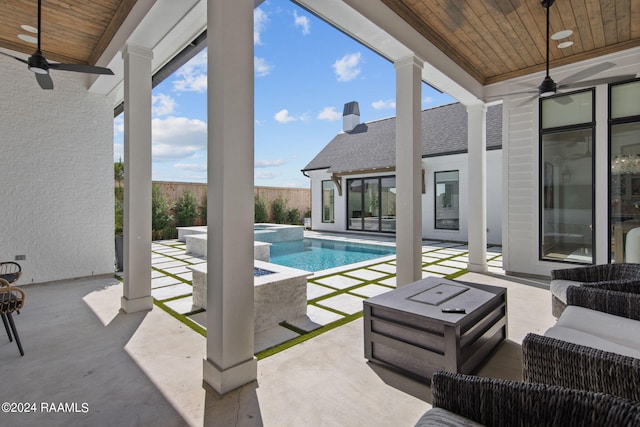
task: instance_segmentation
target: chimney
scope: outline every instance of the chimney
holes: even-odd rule
[[[360,118],[359,105],[355,100],[344,105],[343,116],[343,131],[348,132],[352,131],[360,122]]]

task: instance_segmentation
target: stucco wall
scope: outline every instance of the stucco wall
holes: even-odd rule
[[[32,73],[27,70],[25,65],[6,57],[0,57],[0,91],[2,98],[0,105],[0,141],[3,163],[0,173],[1,204],[0,211],[0,261],[14,260],[16,255],[26,255],[26,259],[19,262],[23,269],[22,284],[110,273],[114,272],[113,145],[113,112],[110,100],[104,96],[88,93],[84,87],[86,75],[52,71],[55,89],[46,91],[39,88]]]

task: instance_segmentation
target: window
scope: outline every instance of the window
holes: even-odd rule
[[[325,181],[322,181],[322,222],[327,223],[334,223],[334,191],[335,187],[333,182],[329,180]]]
[[[594,105],[595,91],[589,90],[541,99],[540,104],[540,167],[539,171],[540,205],[540,259],[570,262],[589,264],[593,263],[594,207],[594,134],[595,128],[594,115]]]
[[[640,262],[640,259],[628,257],[633,255],[631,251],[627,252],[632,242],[627,239],[629,233],[640,226],[640,102],[640,80],[610,85],[609,92],[609,166],[609,196],[610,200],[609,215],[611,239],[610,254],[610,262]]]
[[[360,178],[347,180],[347,228],[351,230],[356,230],[382,232],[395,232],[395,220],[396,196],[395,177],[389,177]]]
[[[435,229],[459,230],[459,171],[447,171],[445,172],[435,172],[434,176],[435,186]]]

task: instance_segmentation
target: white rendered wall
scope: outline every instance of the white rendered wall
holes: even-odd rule
[[[3,55],[0,59],[0,91],[2,98],[0,105],[0,150],[3,162],[0,173],[0,261],[11,261],[18,255],[26,255],[26,260],[19,262],[24,270],[20,284],[36,283],[69,278],[114,273],[113,134],[113,115],[112,102],[105,96],[88,93],[85,88],[86,75],[64,72],[52,72],[55,89],[46,91],[39,88],[32,73],[22,64]]]
[[[426,191],[423,195],[423,239],[436,239],[465,242],[468,240],[467,218],[470,213],[468,205],[468,172],[467,153],[445,156],[431,157],[423,159],[423,167],[425,174]],[[459,201],[460,205],[459,218],[459,230],[449,230],[435,229],[435,217],[434,172],[455,171],[459,171]],[[487,165],[486,169],[487,173],[486,181],[487,191],[487,244],[502,245],[502,232],[501,228],[502,218],[502,157],[501,150],[488,150],[486,156]]]

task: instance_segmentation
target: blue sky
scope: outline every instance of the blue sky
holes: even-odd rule
[[[345,102],[358,101],[362,122],[395,116],[395,73],[393,64],[323,21],[287,0],[267,0],[254,12],[255,140],[255,186],[308,187],[310,182],[300,171],[342,128],[342,112]],[[153,152],[152,179],[159,181],[206,182],[206,139],[207,123],[206,100],[206,49],[153,90],[153,119],[152,134]],[[452,98],[423,85],[421,107],[426,108],[453,102]],[[114,161],[123,158],[123,114],[114,121]]]

